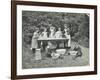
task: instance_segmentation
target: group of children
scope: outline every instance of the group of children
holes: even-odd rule
[[[63,31],[62,31],[60,26],[57,31],[56,31],[55,27],[51,26],[49,29],[49,31],[47,31],[47,28],[44,28],[44,29],[41,33],[38,28],[36,30],[33,34],[31,44],[31,48],[33,51],[34,53],[36,48],[37,49],[38,48],[38,44],[37,40],[40,38],[44,39],[49,38],[65,38],[70,39],[68,41],[68,45],[66,46],[70,47],[71,45],[71,37],[69,31],[69,27],[68,29],[67,25],[65,25]],[[57,43],[51,42],[49,40],[47,47],[48,48],[52,47],[50,48],[57,47],[53,45]],[[41,43],[44,45],[42,46],[45,46],[45,42]]]
[[[38,27],[35,32],[33,34],[31,44],[31,49],[33,52],[34,53],[38,56],[36,57],[37,59],[41,59],[41,57],[39,58],[39,55],[41,55],[41,53],[36,53],[36,49],[38,49],[38,39],[40,38],[44,39],[49,38],[54,38],[52,39],[57,38],[67,38],[68,40],[67,47],[71,47],[71,38],[69,30],[70,29],[66,26],[64,26],[63,32],[60,27],[59,27],[57,31],[56,32],[55,26],[54,28],[53,26],[49,28],[49,31],[47,31],[47,28],[43,28],[45,29],[41,32]],[[42,42],[42,44],[41,51],[44,46],[45,50],[45,53],[46,51],[47,55],[51,56],[53,58],[57,58],[61,55],[59,54],[57,54],[56,49],[57,45],[55,41],[51,41],[45,42],[46,41]],[[82,52],[80,47],[77,45],[76,44],[73,50],[72,48],[72,50],[67,53],[70,54],[75,54],[74,60],[75,59],[78,57],[81,57],[82,56]]]

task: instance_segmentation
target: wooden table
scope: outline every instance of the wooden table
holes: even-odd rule
[[[55,41],[57,44],[57,48],[59,48],[59,44],[62,43],[64,43],[64,48],[66,48],[65,44],[67,43],[68,46],[68,40],[70,39],[64,38],[39,38],[38,41],[38,47],[41,48],[41,42],[46,43],[49,41]]]

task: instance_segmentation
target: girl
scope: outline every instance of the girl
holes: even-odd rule
[[[55,27],[50,27],[50,31],[49,38],[55,38]]]
[[[71,37],[69,32],[69,28],[67,26],[63,26],[65,27],[64,30],[64,35],[68,40],[69,38],[67,47],[71,47]]]
[[[31,48],[33,51],[34,54],[36,50],[37,47],[38,49],[38,44],[37,40],[39,36],[39,29],[37,28],[35,32],[34,31],[31,43]]]
[[[50,56],[51,58],[52,53],[56,53],[56,49],[57,45],[55,41],[48,41],[48,43],[46,49],[47,56]],[[52,38],[50,39],[55,38],[55,27],[50,27],[50,31],[49,38]]]
[[[44,30],[41,34],[39,38],[43,38],[44,39],[48,38],[47,33],[47,28],[44,28]],[[43,41],[41,43],[41,51],[45,51],[45,47],[47,46],[47,42]]]
[[[62,32],[60,27],[59,26],[58,30],[55,35],[56,38],[62,38]],[[61,41],[59,41],[58,45],[57,43],[57,48],[59,48]]]
[[[56,38],[62,38],[62,33],[61,28],[58,28],[58,30],[55,35]]]
[[[41,38],[47,38],[47,28],[44,28],[44,30],[41,34]]]

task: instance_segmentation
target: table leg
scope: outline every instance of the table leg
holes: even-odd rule
[[[57,41],[57,49],[59,49],[59,41]]]

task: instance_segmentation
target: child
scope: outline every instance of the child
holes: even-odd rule
[[[69,31],[69,29],[65,24],[64,28],[65,26],[64,30],[64,34],[67,39],[69,39],[68,42],[68,43],[67,47],[71,47],[71,37]]]
[[[56,38],[62,38],[62,32],[60,27],[59,26],[58,30],[55,35]]]
[[[56,53],[56,49],[57,45],[56,42],[52,41],[49,41],[47,47],[46,48],[46,52],[48,57],[51,57],[52,53]]]
[[[54,41],[49,41],[47,45],[46,50],[47,55],[51,56],[52,53],[56,51],[55,50],[57,46],[56,42]],[[55,27],[50,27],[50,31],[49,38],[52,38],[50,39],[55,38]]]
[[[44,28],[44,31],[41,33],[40,38],[45,38],[43,39],[47,38],[47,28]]]
[[[50,31],[49,38],[55,38],[55,27],[50,27]]]
[[[58,38],[62,38],[62,32],[60,27],[59,27],[57,32],[55,33],[55,37]],[[61,43],[61,41],[59,41],[58,45],[57,43],[57,47],[58,49]]]
[[[79,44],[75,45],[74,50],[75,51],[77,51],[77,53],[73,59],[75,60],[77,57],[81,57],[82,56],[82,52],[80,47],[77,45]]]
[[[34,31],[31,43],[31,48],[33,51],[34,54],[37,47],[38,49],[38,44],[37,40],[39,36],[39,29],[37,28],[35,32]]]
[[[68,52],[68,55],[73,55],[73,57],[72,57],[74,61],[77,57],[81,57],[83,53],[82,52],[81,48],[76,42],[74,46],[73,44],[73,48],[72,46],[71,51]]]
[[[46,39],[47,37],[48,39],[47,32],[47,28],[44,28],[44,31],[41,33],[40,38]],[[44,51],[45,51],[45,47],[47,46],[47,42],[43,41],[41,43],[41,50]]]

